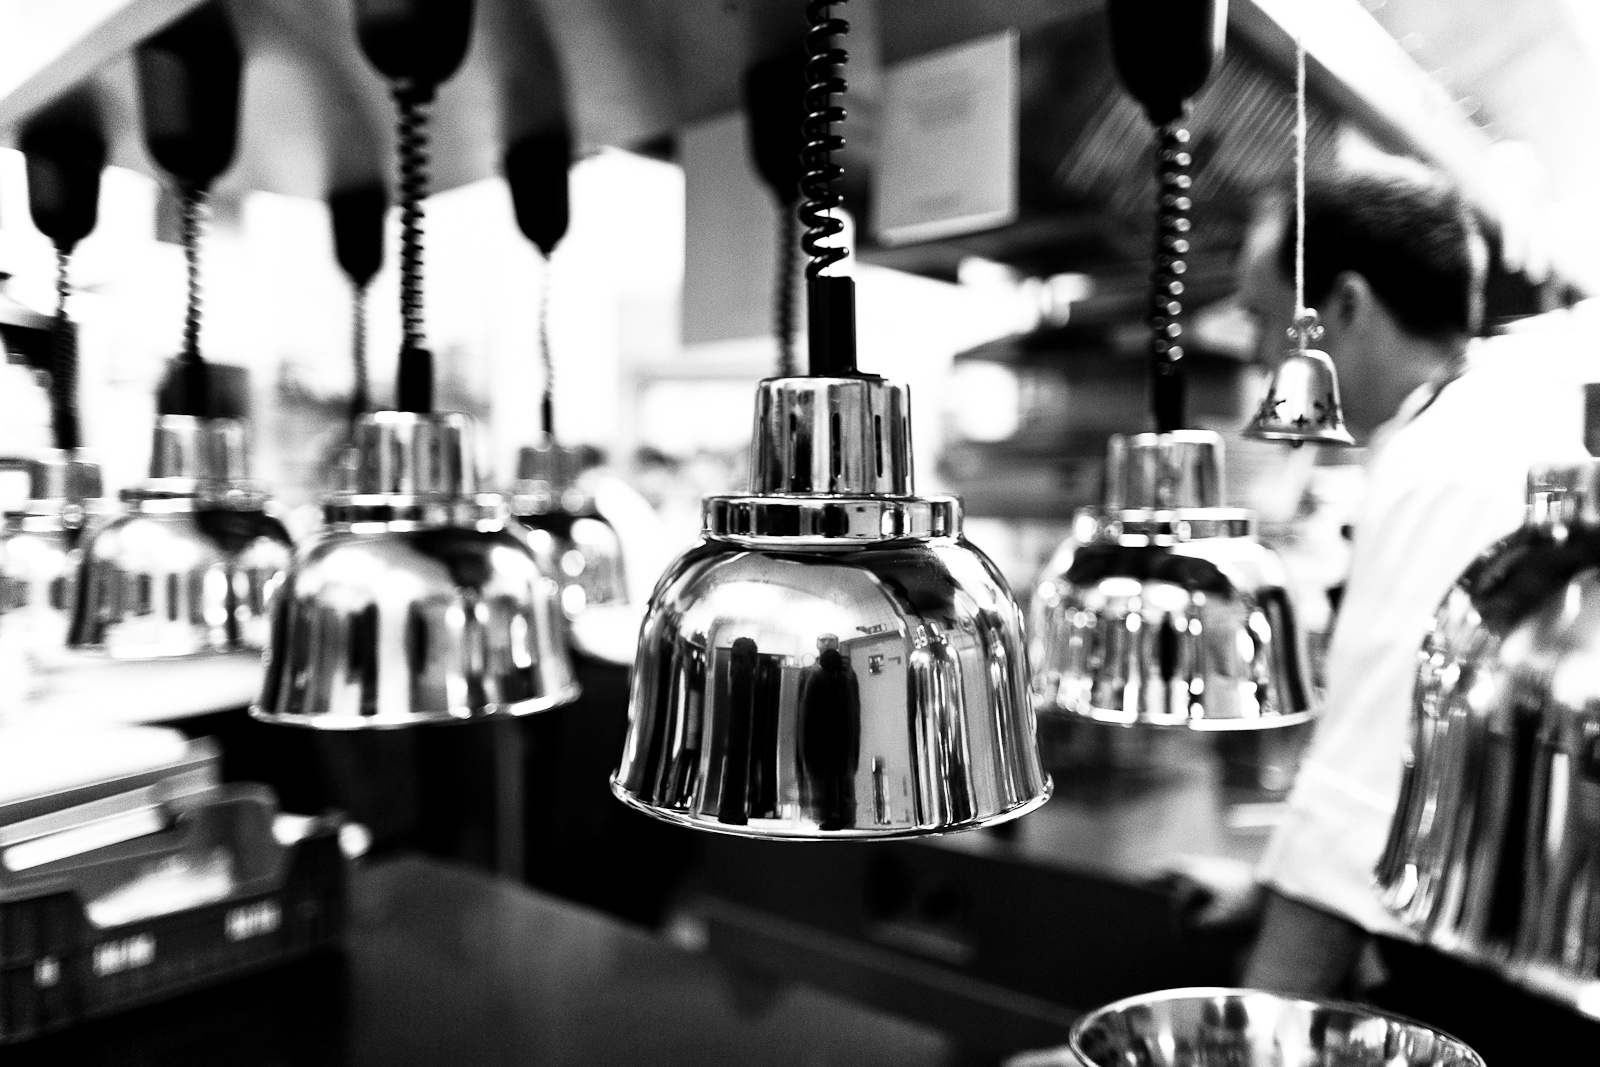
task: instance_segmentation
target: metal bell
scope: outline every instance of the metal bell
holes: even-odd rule
[[[463,415],[383,411],[362,416],[355,427],[356,467],[351,488],[324,497],[325,529],[300,544],[277,596],[263,684],[251,715],[266,721],[328,729],[386,728],[539,712],[568,702],[578,695],[555,578],[545,572],[512,525],[502,496],[478,493],[472,421]]]
[[[961,535],[961,506],[955,498],[913,496],[908,398],[905,387],[870,376],[774,378],[758,385],[750,493],[706,498],[702,542],[675,561],[658,583],[640,632],[625,749],[611,788],[622,801],[651,815],[696,828],[763,838],[875,838],[942,833],[983,826],[1023,814],[1047,801],[1051,787],[1038,755],[1020,613],[998,569]]]
[[[535,444],[520,449],[517,478],[510,497],[511,511],[525,531],[530,546],[562,584],[561,602],[568,619],[574,619],[589,608],[624,604],[628,601],[620,540],[614,528],[599,512],[591,495],[580,487],[581,458],[578,450],[558,444],[548,434],[541,433]]]
[[[1413,732],[1389,840],[1376,872],[1381,899],[1418,939],[1600,1018],[1600,805],[1600,542],[1600,460],[1530,471],[1527,522],[1469,566],[1441,604],[1422,648],[1413,703]]]
[[[267,494],[247,480],[246,425],[241,419],[164,415],[157,416],[148,481],[120,493],[124,512],[92,527],[83,545],[78,590],[67,643],[73,648],[100,651],[116,659],[145,660],[213,653],[258,651],[266,644],[269,604],[291,554],[290,538],[282,524],[267,512]]]
[[[1298,628],[1281,559],[1255,539],[1252,512],[1222,506],[1222,439],[1216,432],[1191,430],[1166,434],[1112,435],[1109,444],[1105,507],[1080,511],[1075,532],[1047,566],[1034,594],[1030,623],[1033,688],[1041,714],[1059,713],[1109,723],[1211,731],[1268,729],[1305,722],[1313,712],[1303,635]]]
[[[1306,443],[1353,446],[1355,442],[1345,426],[1336,369],[1329,355],[1308,346],[1322,336],[1322,328],[1316,324],[1315,312],[1303,311],[1289,332],[1293,346],[1276,370],[1268,389],[1253,418],[1243,431],[1246,438],[1287,442],[1297,446]]]

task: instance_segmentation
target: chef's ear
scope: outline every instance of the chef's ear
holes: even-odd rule
[[[1336,277],[1320,314],[1326,324],[1342,333],[1350,331],[1380,309],[1376,296],[1365,278],[1355,271],[1344,271]]]

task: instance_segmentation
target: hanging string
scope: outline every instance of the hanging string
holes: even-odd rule
[[[543,379],[543,387],[541,401],[541,421],[543,431],[554,439],[554,367],[549,335],[549,320],[550,294],[552,286],[553,256],[545,258],[544,270],[541,280],[540,304],[538,314],[538,339]]]
[[[206,191],[195,186],[185,186],[181,192],[181,236],[187,269],[187,298],[183,340],[182,360],[193,365],[201,361],[199,342],[201,324],[200,241],[205,209]]]
[[[1323,336],[1317,313],[1305,305],[1306,183],[1308,131],[1306,77],[1307,60],[1301,25],[1297,18],[1295,26],[1296,69],[1295,182],[1295,308],[1293,323],[1289,332],[1291,341],[1298,349],[1305,349]]]

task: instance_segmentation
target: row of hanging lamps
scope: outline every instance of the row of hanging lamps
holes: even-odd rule
[[[549,132],[528,135],[511,144],[504,156],[504,169],[519,229],[539,249],[544,261],[538,316],[538,342],[543,381],[540,408],[541,427],[533,443],[519,450],[516,481],[510,496],[512,509],[533,550],[562,583],[561,604],[569,620],[628,603],[620,538],[578,479],[583,468],[581,451],[558,441],[555,424],[555,375],[548,323],[555,250],[567,232],[570,214],[569,173],[574,144],[565,125]],[[574,631],[574,638],[581,641],[582,629]],[[636,618],[621,616],[624,625]]]
[[[577,696],[556,583],[513,529],[502,496],[478,492],[474,424],[464,415],[433,410],[433,360],[423,334],[422,215],[427,188],[426,111],[437,86],[452,75],[465,57],[473,9],[466,0],[357,0],[357,35],[368,60],[390,83],[398,111],[402,339],[395,409],[362,415],[353,429],[355,459],[350,485],[324,497],[324,530],[301,543],[278,594],[262,690],[251,714],[266,721],[328,729],[365,729],[467,721],[546,710]]]
[[[230,166],[236,147],[241,58],[233,26],[223,8],[214,4],[199,8],[138,47],[136,69],[147,152],[176,187],[182,207],[182,236],[188,271],[188,295],[182,352],[171,364],[159,392],[148,480],[121,493],[122,514],[95,528],[83,547],[79,595],[69,637],[70,645],[122,659],[145,660],[237,651],[250,669],[266,640],[269,602],[290,556],[290,538],[282,524],[267,512],[268,495],[248,479],[248,427],[235,398],[224,398],[226,382],[201,354],[200,255],[205,205],[212,182]]]
[[[1412,731],[1390,835],[1375,873],[1380,898],[1412,936],[1438,950],[1537,990],[1600,1019],[1600,805],[1600,671],[1600,459],[1535,469],[1529,472],[1526,522],[1473,562],[1444,598],[1421,648],[1412,706]],[[1589,385],[1587,432],[1590,452],[1600,453],[1600,391]]]
[[[1041,712],[1114,724],[1216,731],[1261,729],[1303,723],[1312,711],[1307,661],[1280,559],[1255,539],[1253,513],[1223,506],[1223,441],[1216,432],[1185,428],[1181,305],[1191,244],[1192,157],[1184,116],[1188,99],[1206,83],[1223,45],[1225,0],[1111,0],[1107,7],[1117,70],[1157,130],[1157,235],[1151,297],[1150,398],[1156,432],[1110,437],[1104,501],[1079,513],[1073,533],[1047,566],[1035,590],[1030,627],[1034,688]]]
[[[823,0],[808,5],[805,198],[810,375],[764,380],[757,391],[749,493],[706,498],[702,542],[675,561],[658,583],[641,630],[631,692],[629,732],[612,791],[624,802],[657,818],[701,829],[774,839],[852,839],[940,833],[989,825],[1038,807],[1051,793],[1037,750],[1019,611],[996,567],[961,536],[961,506],[954,498],[913,496],[908,390],[856,368],[853,279],[825,272],[847,252],[823,242],[842,229],[832,156],[844,143],[831,127],[846,116],[832,98],[846,89],[840,70],[848,55],[836,45],[849,26]]]
[[[31,658],[64,647],[76,588],[76,547],[88,522],[101,505],[102,481],[100,467],[82,456],[78,407],[78,351],[76,325],[68,314],[70,256],[96,224],[100,184],[106,153],[101,117],[91,97],[74,93],[39,114],[22,129],[19,146],[24,156],[30,213],[36,226],[56,247],[57,304],[54,316],[45,323],[52,448],[34,455],[0,457],[0,469],[25,477],[26,493],[0,520],[0,638]],[[31,329],[40,326],[30,318],[21,320]]]

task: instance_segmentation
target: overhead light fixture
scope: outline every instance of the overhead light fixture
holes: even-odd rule
[[[1184,118],[1188,98],[1205,84],[1221,48],[1227,6],[1220,0],[1110,0],[1108,10],[1117,69],[1160,133],[1157,160],[1158,230],[1151,298],[1151,402],[1156,432],[1110,438],[1104,498],[1100,507],[1081,510],[1074,534],[1058,551],[1036,587],[1032,610],[1032,667],[1040,712],[1108,723],[1214,731],[1267,729],[1305,722],[1312,712],[1307,660],[1281,561],[1255,539],[1252,513],[1223,507],[1222,439],[1217,433],[1185,428],[1181,301],[1191,244],[1192,161]]]
[[[1600,956],[1600,933],[1594,922],[1597,883],[1593,823],[1600,688],[1594,667],[1600,639],[1600,459],[1535,469],[1529,472],[1527,522],[1477,558],[1442,600],[1421,650],[1412,705],[1412,726],[1395,815],[1375,876],[1380,899],[1413,937],[1438,950],[1600,1019],[1600,981],[1592,962]]]
[[[399,112],[402,340],[396,410],[370,413],[355,420],[352,484],[324,497],[324,530],[300,544],[277,597],[261,695],[251,713],[264,721],[325,729],[378,729],[511,716],[546,710],[577,697],[557,585],[515,531],[502,496],[478,492],[474,428],[467,416],[433,411],[433,359],[423,336],[422,214],[427,185],[425,112],[438,84],[452,75],[464,56],[471,29],[471,4],[462,0],[398,5],[381,0],[357,0],[358,37],[370,63],[389,79]]]
[[[47,109],[24,126],[20,140],[26,168],[29,208],[36,226],[53,242],[57,255],[57,308],[52,318],[25,309],[9,315],[0,305],[0,330],[10,325],[39,339],[49,384],[53,449],[36,456],[0,458],[0,469],[23,474],[28,489],[17,505],[0,519],[0,641],[22,650],[30,667],[34,653],[65,646],[76,587],[76,547],[93,513],[98,510],[103,490],[100,467],[82,456],[78,406],[76,326],[68,314],[72,250],[94,229],[106,149],[101,118],[90,97],[74,92]],[[18,347],[35,347],[25,340]]]
[[[519,451],[517,477],[510,496],[513,513],[526,532],[529,545],[561,584],[562,607],[572,621],[594,608],[606,608],[627,603],[621,540],[577,479],[583,467],[581,451],[558,442],[555,430],[555,371],[549,337],[549,303],[555,250],[566,233],[569,220],[569,171],[573,148],[570,132],[563,126],[551,132],[524,137],[509,148],[504,159],[505,173],[519,227],[545,259],[537,327],[543,382],[540,410],[542,427],[534,442]],[[620,619],[623,625],[636,625],[636,615]]]
[[[1020,612],[996,567],[963,537],[958,500],[914,495],[908,395],[905,387],[856,370],[853,279],[824,273],[846,250],[821,243],[840,229],[832,154],[844,143],[830,128],[845,115],[831,98],[844,91],[844,51],[834,43],[848,28],[819,0],[808,6],[810,20],[803,220],[807,222],[810,376],[767,379],[757,387],[749,493],[706,498],[702,542],[675,561],[657,585],[640,632],[626,745],[611,787],[620,800],[652,816],[695,828],[769,839],[851,839],[936,834],[990,825],[1037,808],[1051,793],[1037,749]]]
[[[160,392],[148,481],[122,492],[123,513],[94,528],[84,545],[69,645],[129,660],[161,659],[206,653],[259,651],[265,643],[270,599],[290,555],[290,538],[282,524],[267,512],[267,494],[248,479],[247,424],[237,413],[237,397],[222,403],[225,381],[201,355],[200,256],[205,203],[212,183],[232,162],[236,141],[241,58],[231,22],[222,8],[208,4],[176,22],[138,47],[136,63],[147,150],[176,186],[182,205],[183,241],[188,270],[188,298],[181,354],[173,361]]]

